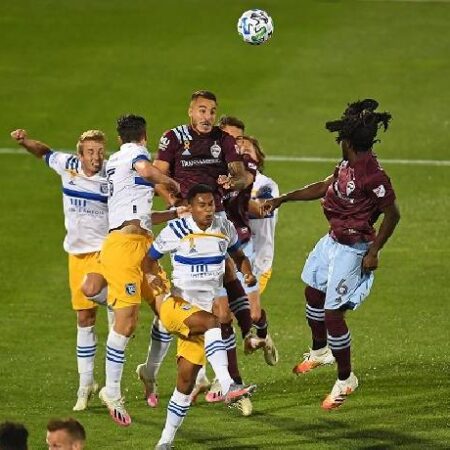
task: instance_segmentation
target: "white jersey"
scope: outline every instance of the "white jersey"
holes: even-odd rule
[[[237,232],[234,226],[228,219],[215,215],[211,225],[205,232],[199,228],[192,217],[173,220],[162,230],[151,246],[150,255],[153,259],[159,259],[166,253],[170,253],[173,267],[172,276],[172,294],[178,296],[202,309],[210,312],[216,292],[222,285],[225,268],[225,258],[228,251],[232,251],[240,247]]]
[[[149,231],[151,230],[151,212],[154,193],[153,185],[138,175],[133,165],[140,160],[145,160],[150,161],[151,157],[150,154],[145,147],[132,143],[121,144],[120,150],[111,156],[106,166],[106,171],[109,184],[109,199],[108,203],[109,211],[109,230],[120,227],[126,221],[139,219],[141,227]]]
[[[66,252],[73,254],[82,254],[100,251],[104,239],[108,231],[108,209],[107,205],[108,191],[105,169],[105,163],[99,173],[89,177],[83,172],[80,161],[77,155],[54,151],[50,151],[44,155],[45,162],[61,176],[63,195],[63,202],[65,221],[65,227],[67,231],[64,241],[64,248]]]
[[[255,254],[254,261],[254,272],[257,277],[269,270],[272,266],[274,256],[275,236],[275,231],[278,215],[278,209],[264,218],[254,218],[250,217],[250,225]],[[279,189],[277,183],[270,178],[257,171],[251,194],[251,199],[261,201],[279,196]]]

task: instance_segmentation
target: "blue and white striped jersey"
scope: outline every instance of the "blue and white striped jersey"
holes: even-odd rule
[[[146,160],[150,161],[151,157],[149,152],[145,147],[132,143],[121,144],[120,150],[113,154],[109,159],[106,166],[106,171],[109,184],[109,229],[119,228],[126,221],[139,219],[142,228],[151,231],[151,212],[154,193],[153,185],[138,175],[134,168],[135,161]]]
[[[54,151],[50,151],[43,157],[48,166],[54,170],[61,176],[63,195],[63,202],[65,221],[65,227],[67,231],[64,241],[64,248],[66,252],[73,254],[81,254],[95,252],[100,250],[104,239],[108,231],[108,209],[107,205],[108,191],[105,168],[105,164],[99,173],[89,177],[85,175],[81,167],[81,163],[77,155]]]
[[[225,267],[225,258],[228,251],[232,251],[240,247],[237,232],[234,226],[228,219],[215,215],[211,225],[205,232],[199,228],[192,217],[173,220],[164,228],[152,244],[149,252],[151,259],[159,259],[166,253],[170,253],[173,267],[172,276],[172,294],[181,297],[185,300],[207,311],[211,311],[214,298],[217,290],[222,286]]]

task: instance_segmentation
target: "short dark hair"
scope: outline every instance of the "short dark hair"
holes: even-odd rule
[[[370,99],[366,99],[362,101],[359,100],[349,104],[339,120],[326,122],[326,128],[331,132],[339,132],[336,141],[339,143],[344,140],[348,141],[353,149],[358,152],[363,152],[371,149],[374,144],[379,141],[376,137],[379,128],[383,127],[385,132],[392,117],[389,112],[375,112],[379,104],[376,100]]]
[[[225,115],[221,116],[218,122],[218,126],[223,129],[226,126],[233,126],[242,130],[245,132],[245,126],[244,122],[237,118],[233,116],[230,116]]]
[[[191,96],[191,101],[195,100],[199,98],[204,98],[210,100],[211,100],[217,103],[217,99],[215,94],[210,91],[204,90],[198,90],[194,92],[193,92]]]
[[[200,183],[195,185],[190,188],[188,192],[186,197],[189,204],[190,203],[191,204],[196,195],[200,194],[209,193],[214,194],[214,189],[209,185]]]
[[[53,419],[48,422],[47,426],[47,430],[50,432],[61,430],[65,430],[70,436],[73,440],[78,441],[84,442],[86,439],[86,433],[84,428],[80,422],[73,418],[68,418],[66,419]]]
[[[29,433],[23,424],[10,422],[5,422],[0,425],[0,450],[27,450],[28,448],[27,441]]]
[[[132,114],[120,116],[117,120],[117,131],[123,143],[127,143],[135,141],[139,141],[146,136],[146,127],[147,123],[144,117]]]

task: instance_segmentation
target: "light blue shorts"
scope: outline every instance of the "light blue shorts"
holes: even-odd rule
[[[370,244],[363,242],[350,245],[340,244],[328,234],[321,238],[307,258],[300,278],[308,285],[325,293],[325,309],[334,310],[344,307],[348,309],[357,309],[369,294],[374,280],[373,272],[362,272],[362,261]]]
[[[240,248],[248,258],[251,264],[252,268],[254,267],[255,254],[252,239],[243,244]],[[259,282],[255,286],[249,287],[244,283],[244,277],[241,272],[237,271],[237,277],[241,283],[247,295],[248,294],[255,291],[259,291]],[[224,287],[220,287],[216,293],[216,297],[224,297],[228,295]],[[228,253],[226,257],[229,257]]]

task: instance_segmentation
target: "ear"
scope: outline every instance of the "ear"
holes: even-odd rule
[[[120,146],[121,144],[122,146],[123,142],[120,136],[117,137],[117,139]]]

